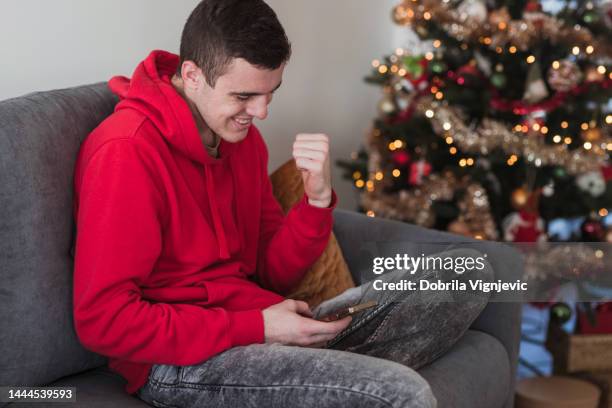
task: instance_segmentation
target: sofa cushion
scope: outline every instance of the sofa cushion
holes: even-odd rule
[[[312,266],[299,284],[287,297],[305,301],[313,308],[317,306],[324,301],[330,299],[355,286],[352,277],[335,236],[332,232],[328,243],[323,253]],[[274,195],[286,214],[296,203],[302,199],[304,192],[302,177],[300,171],[296,168],[295,159],[290,159],[270,175]]]
[[[499,340],[488,334],[474,330],[469,330],[456,344],[450,351],[429,365],[418,371],[429,383],[440,407],[467,408],[481,408],[504,407],[509,395],[513,391],[510,375],[510,362],[506,350]]]
[[[127,394],[124,390],[126,382],[122,377],[105,367],[100,367],[80,374],[62,378],[48,386],[53,387],[76,387],[76,402],[58,403],[49,404],[54,408],[105,408],[110,407],[133,408],[145,408],[150,406],[134,396]],[[8,404],[6,408],[23,408],[29,405],[20,402],[19,404]],[[41,403],[30,403],[31,408],[41,408]]]
[[[72,212],[73,168],[81,141],[113,110],[116,101],[104,83],[76,88],[33,94],[0,102],[0,258],[0,321],[2,325],[0,332],[0,384],[29,386],[46,384],[58,378],[99,366],[105,362],[102,357],[86,351],[80,344],[73,329],[72,308],[72,277],[73,263],[70,252],[74,227]]]

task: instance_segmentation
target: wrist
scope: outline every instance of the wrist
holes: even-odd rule
[[[321,208],[328,208],[331,203],[331,199],[332,201],[331,194],[328,198],[320,199],[314,199],[308,198],[308,201],[309,205]]]

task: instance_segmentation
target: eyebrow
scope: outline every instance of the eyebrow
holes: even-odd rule
[[[228,95],[235,96],[256,96],[263,95],[262,93],[252,92],[230,92],[230,94]],[[282,84],[282,80],[271,92],[272,93],[279,89]]]

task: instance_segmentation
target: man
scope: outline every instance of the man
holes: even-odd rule
[[[265,119],[273,94],[281,85],[283,72],[290,55],[290,44],[274,12],[261,0],[204,0],[195,8],[184,28],[179,56],[156,50],[137,67],[131,79],[115,76],[108,85],[121,99],[112,115],[90,134],[80,149],[75,171],[75,214],[77,229],[74,282],[74,312],[77,335],[85,347],[110,358],[109,367],[127,379],[126,391],[156,406],[264,406],[268,407],[355,406],[435,406],[435,401],[426,382],[407,366],[373,356],[387,357],[372,346],[361,354],[358,348],[371,336],[390,341],[377,333],[383,319],[394,323],[401,310],[389,307],[390,301],[349,329],[350,317],[334,322],[317,321],[306,303],[284,298],[324,250],[330,234],[336,198],[330,183],[329,138],[321,134],[299,134],[294,141],[293,156],[302,172],[305,196],[285,217],[271,193],[266,145],[252,121]],[[364,299],[358,287],[328,304],[346,304]],[[470,323],[466,323],[443,344],[436,343],[438,353],[449,347]],[[466,315],[466,321],[474,318],[480,305]],[[425,347],[418,352],[433,358],[433,352]],[[334,338],[338,349],[330,349]]]

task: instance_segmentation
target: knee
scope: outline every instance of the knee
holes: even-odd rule
[[[385,360],[384,372],[381,372],[376,379],[376,384],[370,384],[377,389],[377,393],[386,401],[386,407],[401,408],[409,407],[412,408],[433,408],[437,407],[437,401],[428,382],[414,370],[401,364]]]

